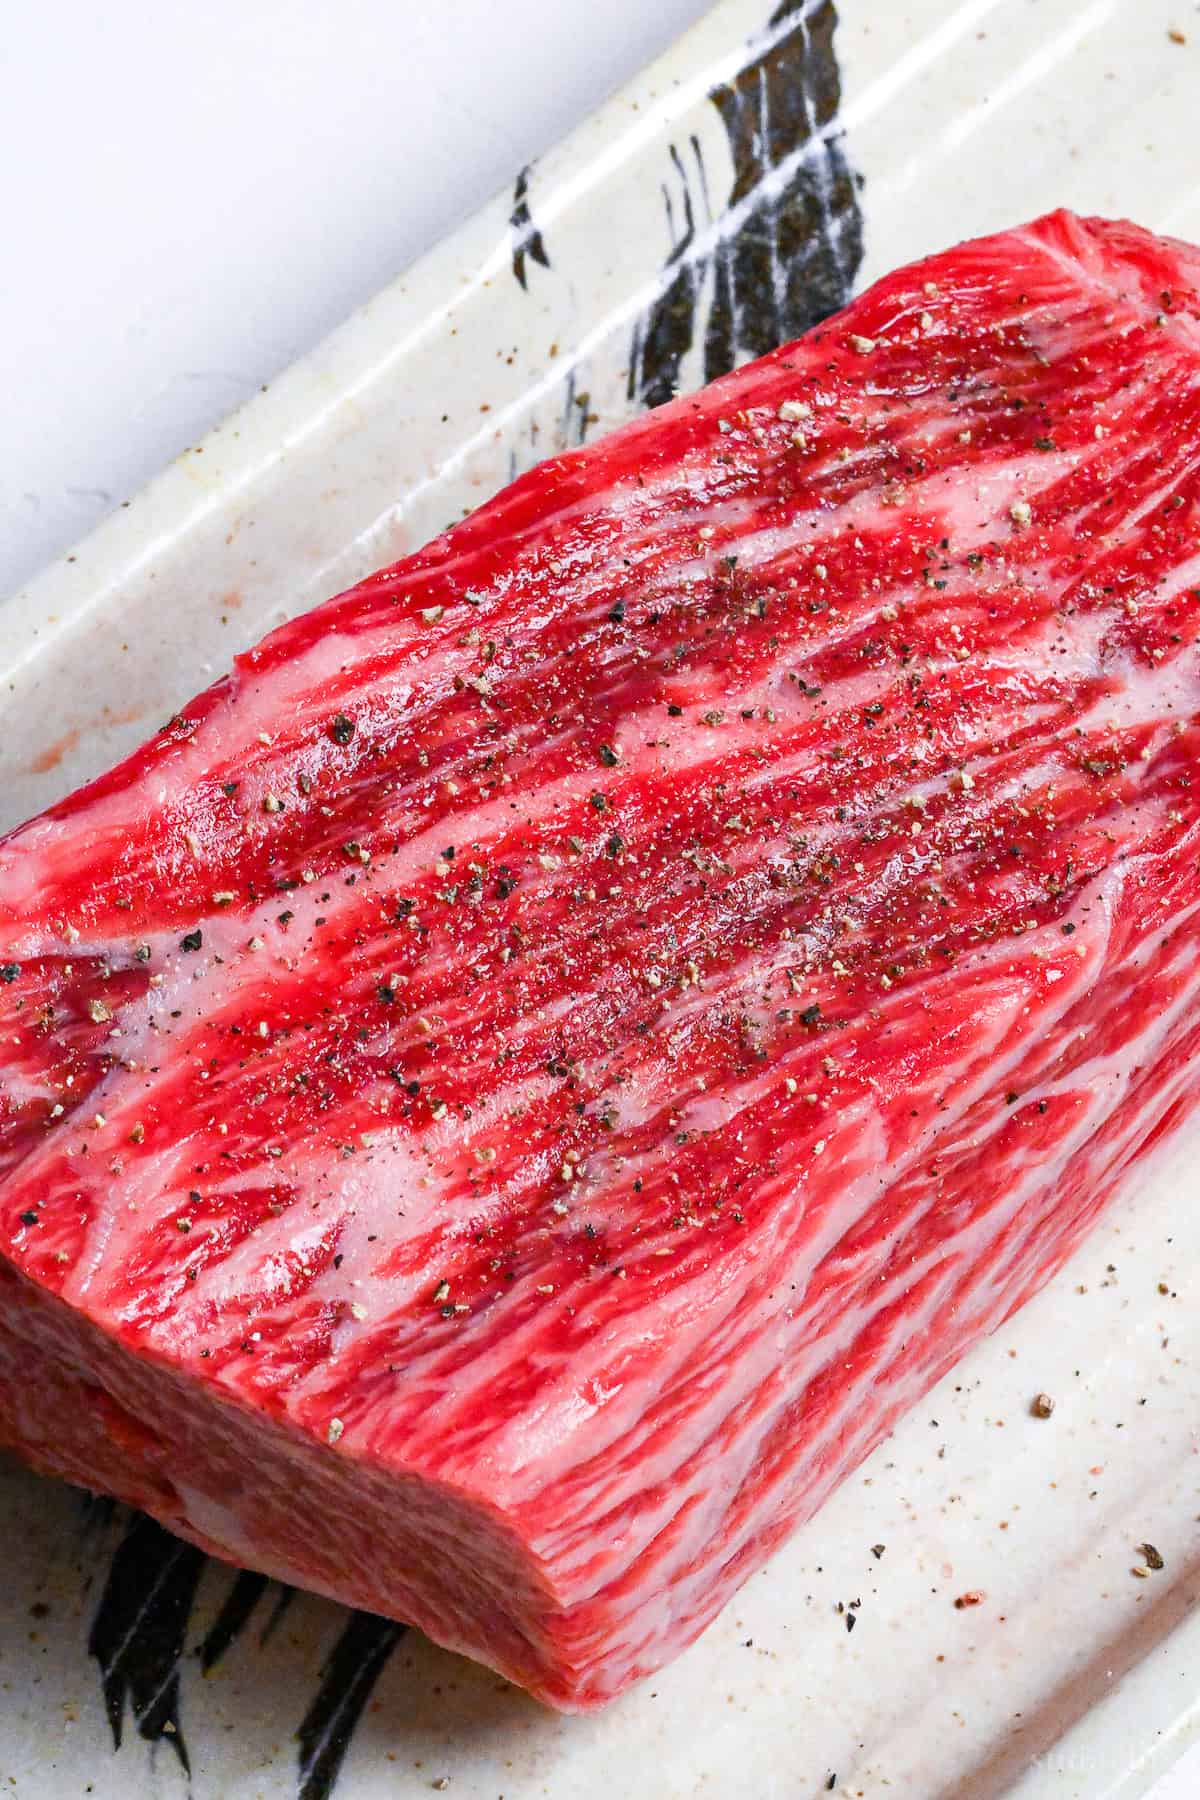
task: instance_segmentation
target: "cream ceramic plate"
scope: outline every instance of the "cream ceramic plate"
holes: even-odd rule
[[[369,1800],[447,1790],[456,1800],[810,1796],[834,1790],[856,1796],[1134,1796],[1192,1734],[1200,1626],[1188,1615],[1198,1579],[1200,1310],[1190,1301],[1200,1233],[1186,1149],[1144,1179],[1054,1286],[953,1373],[677,1664],[599,1718],[557,1719],[490,1675],[401,1630],[217,1566],[150,1526],[0,1464],[5,1576],[0,1586],[0,1789],[24,1796],[170,1797]],[[0,826],[17,822],[129,748],[267,627],[419,543],[526,465],[797,331],[874,275],[921,252],[1062,203],[1200,237],[1200,193],[1188,168],[1200,67],[1200,18],[1154,0],[862,0],[817,4],[726,0],[663,60],[479,215],[0,612]],[[1039,1390],[1057,1400],[1049,1420],[1029,1414]],[[1166,1566],[1137,1577],[1150,1541]]]

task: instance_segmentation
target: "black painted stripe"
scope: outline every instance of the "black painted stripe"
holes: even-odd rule
[[[114,1746],[120,1748],[127,1709],[131,1712],[139,1734],[152,1743],[166,1738],[185,1769],[191,1769],[180,1716],[179,1665],[198,1584],[207,1559],[202,1552],[169,1535],[153,1520],[137,1514],[130,1521],[113,1556],[105,1585],[89,1634],[88,1651],[100,1664],[102,1689]]]
[[[251,1571],[239,1571],[214,1623],[204,1638],[197,1653],[204,1673],[210,1672],[223,1658],[243,1631],[268,1585],[268,1577]]]
[[[522,289],[527,289],[526,256],[546,269],[551,266],[540,231],[532,219],[528,198],[529,165],[525,165],[516,178],[510,222],[512,233],[512,271]]]
[[[713,210],[701,144],[693,135],[684,154],[672,146],[672,178],[684,197],[679,208],[663,187],[671,247],[664,265],[664,289],[635,332],[628,387],[630,399],[648,406],[662,404],[676,392],[684,359],[697,343],[702,347],[705,382],[792,339],[847,302],[864,255],[857,181],[835,125],[842,90],[834,43],[837,15],[833,0],[785,0],[772,15],[763,45],[732,81],[715,88],[710,97],[725,127],[733,168],[732,184],[716,215],[734,214],[738,225],[707,249],[694,250],[696,214],[711,222]]]
[[[299,1729],[299,1777],[298,1800],[327,1800],[336,1782],[352,1735],[373,1688],[388,1659],[408,1627],[364,1612],[353,1612],[323,1667],[319,1689]]]

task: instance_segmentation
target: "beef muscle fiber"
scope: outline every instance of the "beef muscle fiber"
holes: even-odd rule
[[[1200,253],[1134,228],[1057,214],[897,272],[807,338],[581,452],[546,462],[426,549],[273,634],[120,767],[0,842],[0,1437],[38,1467],[124,1498],[215,1554],[419,1626],[564,1709],[598,1705],[678,1651],[942,1372],[1052,1275],[1128,1172],[1193,1106],[1200,1021],[1200,533]]]

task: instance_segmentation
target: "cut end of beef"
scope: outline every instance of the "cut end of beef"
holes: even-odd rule
[[[1134,1167],[1191,1112],[1198,1060],[1200,253],[1134,227],[1057,214],[900,270],[808,337],[578,453],[543,464],[428,548],[273,634],[120,767],[0,842],[0,1438],[43,1469],[128,1500],[214,1554],[418,1626],[564,1709],[599,1705],[679,1651],[941,1373],[1051,1276]]]

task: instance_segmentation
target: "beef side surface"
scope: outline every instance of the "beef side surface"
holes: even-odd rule
[[[681,1649],[944,1370],[1051,1276],[1129,1173],[1193,1108],[1200,1027],[1199,252],[1133,227],[1059,213],[898,271],[808,337],[578,453],[547,461],[424,550],[275,632],[119,767],[0,842],[0,1437],[37,1467],[130,1501],[216,1555],[410,1622],[564,1709],[599,1705]]]

